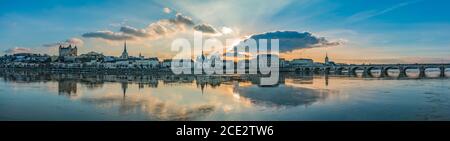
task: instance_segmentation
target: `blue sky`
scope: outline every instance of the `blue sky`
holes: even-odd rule
[[[0,48],[1,54],[8,53],[12,49],[25,48],[29,51],[42,53],[55,54],[56,48],[49,46],[45,46],[75,38],[81,40],[81,53],[92,51],[103,52],[108,55],[119,55],[122,49],[122,41],[83,37],[82,35],[99,31],[111,31],[117,34],[122,26],[129,26],[138,29],[145,29],[150,23],[157,23],[162,19],[171,19],[178,13],[190,18],[197,24],[204,23],[213,27],[219,31],[224,28],[230,28],[234,33],[217,37],[221,39],[230,38],[238,38],[266,32],[282,30],[291,30],[301,32],[309,32],[318,37],[324,37],[330,41],[341,41],[346,43],[339,46],[313,49],[304,49],[284,54],[286,58],[297,58],[301,57],[310,58],[320,61],[325,52],[329,52],[332,58],[339,62],[373,63],[396,62],[450,62],[450,16],[449,1],[441,0],[330,0],[242,1],[235,0],[225,1],[202,1],[198,0],[180,1],[118,0],[41,0],[37,1],[23,0],[0,0]],[[141,53],[147,56],[157,56],[163,58],[168,58],[174,54],[170,49],[170,44],[173,39],[181,37],[190,37],[190,30],[183,32],[176,32],[156,38],[142,38],[130,42],[130,52],[132,56]],[[163,8],[170,8],[170,13],[164,12]]]

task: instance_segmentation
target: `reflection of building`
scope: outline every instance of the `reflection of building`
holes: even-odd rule
[[[66,80],[62,80],[58,82],[58,91],[60,95],[66,95],[70,96],[72,95],[76,95],[77,91],[77,83],[74,81]]]
[[[122,82],[121,85],[121,87],[123,91],[123,97],[127,96],[126,95],[126,92],[128,87],[128,83],[126,82]]]
[[[240,87],[235,85],[235,88],[233,88],[233,92],[238,94],[243,97],[250,99],[253,103],[258,104],[280,106],[308,106],[312,104],[325,99],[328,98],[331,92],[326,90],[319,90],[307,88],[282,85],[275,87],[261,88],[253,86],[248,86]]]

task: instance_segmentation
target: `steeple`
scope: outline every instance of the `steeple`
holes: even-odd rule
[[[126,39],[124,42],[124,51],[122,52],[126,53],[127,53],[127,52]]]
[[[124,45],[124,49],[121,56],[119,57],[123,59],[128,59],[128,55],[126,41],[125,39]]]
[[[139,57],[140,59],[144,59],[144,55],[143,57],[141,53],[139,53]]]
[[[329,64],[329,60],[328,53],[326,53],[325,62],[324,60],[325,64]]]
[[[205,60],[206,57],[204,56],[204,52],[202,48],[202,53],[201,58],[204,62]]]

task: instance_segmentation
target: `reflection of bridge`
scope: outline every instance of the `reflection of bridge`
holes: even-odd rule
[[[428,69],[439,69],[440,73],[440,77],[445,77],[445,73],[446,69],[450,69],[450,64],[370,64],[368,65],[347,65],[325,66],[301,66],[293,67],[288,70],[298,72],[304,72],[308,73],[312,72],[317,73],[324,73],[328,74],[333,73],[340,74],[346,71],[347,73],[352,75],[356,74],[357,70],[362,70],[362,74],[368,76],[372,75],[371,71],[374,70],[380,70],[381,74],[381,77],[386,76],[388,75],[388,71],[392,69],[399,70],[399,77],[405,77],[408,69],[418,69],[419,71],[419,76],[421,77],[425,76],[425,71]]]

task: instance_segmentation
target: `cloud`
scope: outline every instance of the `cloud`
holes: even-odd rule
[[[108,31],[110,30],[103,31],[99,31],[86,33],[81,36],[87,38],[99,38],[107,40],[115,41],[120,40],[146,39],[154,39],[162,37],[171,35],[189,30],[194,30],[201,31],[205,33],[221,35],[220,32],[211,25],[205,23],[205,24],[196,25],[192,18],[184,15],[178,12],[173,18],[166,19],[162,19],[155,22],[151,23],[146,27],[142,28],[138,28],[131,26],[121,26],[118,32]],[[163,10],[165,11],[168,9],[164,8]]]
[[[227,27],[222,27],[221,31],[222,31],[223,34],[228,34],[233,32],[233,30],[231,28]]]
[[[184,31],[185,30],[185,26],[183,23],[179,23],[175,24],[175,22],[168,20],[161,20],[150,24],[146,27],[142,29],[139,29],[135,27],[129,26],[124,26],[120,28],[120,33],[138,38],[148,38],[152,39],[159,38],[163,36],[170,35],[175,33]]]
[[[279,41],[279,50],[281,53],[290,52],[294,51],[294,50],[310,48],[325,47],[337,46],[343,44],[343,42],[333,42],[329,41],[323,37],[317,37],[308,32],[286,31],[277,31],[273,32],[269,32],[260,34],[256,34],[249,37],[248,39],[244,40],[245,41],[249,39],[253,39],[257,41],[257,44],[259,39],[267,39],[268,45],[269,50],[270,48],[270,39],[278,39]],[[242,41],[241,44],[242,46]]]
[[[164,9],[163,7],[163,12],[167,14],[171,13],[172,10],[169,8],[165,7]]]
[[[208,24],[199,24],[201,25],[196,25],[194,28],[194,30],[200,31],[204,33],[208,33],[215,34],[219,32],[212,26]]]
[[[83,34],[82,37],[89,38],[99,38],[109,40],[128,40],[133,39],[133,36],[119,32],[105,31],[98,31],[94,32],[91,32]]]
[[[65,46],[71,45],[82,46],[84,45],[84,41],[78,38],[71,38],[64,41],[55,43],[44,44],[43,46],[46,47],[56,47],[60,45]]]
[[[32,53],[33,51],[33,50],[29,48],[17,47],[13,47],[15,48],[11,48],[4,51],[6,53],[10,54],[25,53]]]
[[[168,19],[162,19],[153,23],[151,23],[146,27],[142,29],[130,26],[122,26],[119,30],[119,32],[115,32],[107,30],[105,31],[99,31],[86,33],[82,35],[82,37],[89,38],[98,38],[115,41],[118,40],[131,40],[141,38],[158,38],[162,36],[169,35],[175,33],[184,31],[188,27],[192,27],[195,25],[194,21],[190,17],[182,15],[181,13],[177,13],[174,18]]]
[[[193,20],[190,17],[182,15],[181,13],[177,13],[175,18],[173,19],[169,19],[169,21],[173,23],[178,25],[182,25],[193,26],[194,24]]]
[[[148,36],[147,31],[144,29],[138,29],[134,27],[128,26],[124,26],[120,28],[120,31],[126,34],[132,35],[140,37],[144,37]]]

